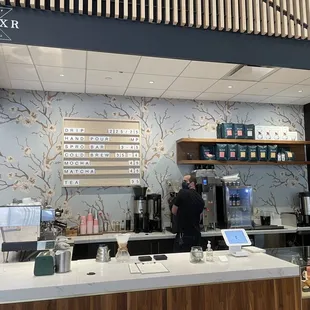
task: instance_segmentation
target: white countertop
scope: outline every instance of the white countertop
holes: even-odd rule
[[[121,292],[160,289],[170,287],[185,286],[229,282],[292,277],[299,276],[299,267],[277,258],[262,253],[256,254],[249,253],[249,257],[237,258],[228,255],[228,263],[223,263],[218,260],[218,255],[226,255],[228,251],[216,251],[214,255],[214,262],[206,262],[199,264],[190,264],[189,259],[189,253],[168,254],[168,261],[161,261],[170,272],[157,274],[130,274],[128,263],[118,263],[113,259],[108,263],[98,263],[93,260],[84,260],[72,262],[72,271],[68,273],[37,277],[33,275],[34,262],[1,264],[0,267],[0,304],[27,301],[42,300],[83,296],[108,294]],[[131,257],[131,262],[138,262],[136,257]],[[94,276],[87,275],[88,272],[96,272]]]
[[[76,245],[77,244],[93,243],[108,242],[116,242],[115,235],[118,233],[106,233],[106,234],[90,236],[82,236],[72,237]],[[160,232],[146,233],[130,233],[130,241],[146,240],[167,239],[172,239],[176,236],[170,232],[166,231],[165,233]],[[302,227],[284,226],[284,229],[259,230],[249,230],[246,232],[250,235],[275,234],[280,234],[295,233],[298,231],[310,231],[310,227]],[[219,229],[212,231],[202,232],[202,237],[214,237],[221,236],[221,233]]]

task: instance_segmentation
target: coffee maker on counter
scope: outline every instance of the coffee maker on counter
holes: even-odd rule
[[[299,197],[300,209],[297,215],[297,225],[300,226],[310,226],[310,192],[302,192],[298,194]]]
[[[134,193],[134,233],[145,232],[162,231],[162,225],[161,202],[161,195],[157,194],[150,194],[146,196],[147,187],[135,186],[137,187],[133,187]]]
[[[147,187],[135,186],[134,188],[133,186],[134,196],[134,233],[138,233],[143,230],[143,212],[145,212],[146,208],[146,195]]]
[[[220,179],[216,177],[213,169],[197,169],[192,172],[192,175],[196,178],[197,182],[196,188],[197,192],[201,195],[205,203],[205,206],[203,212],[203,216],[201,224],[202,228],[204,231],[216,229],[217,223],[217,207],[216,192],[217,186],[221,185]]]
[[[158,231],[158,232],[162,231],[162,224],[161,203],[161,195],[157,194],[150,194],[148,195],[147,196],[147,205],[146,214],[144,215],[143,230],[145,232],[151,232]]]

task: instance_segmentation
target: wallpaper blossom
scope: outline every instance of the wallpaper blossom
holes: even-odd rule
[[[132,190],[128,188],[90,188],[70,189],[61,187],[61,134],[63,117],[84,117],[114,119],[133,119],[141,121],[142,133],[142,180],[144,185],[148,186],[149,191],[161,194],[163,198],[164,213],[168,214],[167,206],[168,190],[167,179],[180,180],[183,173],[191,172],[192,166],[177,166],[175,162],[175,140],[184,137],[215,137],[216,124],[222,122],[230,122],[253,123],[257,125],[285,125],[298,132],[300,140],[304,138],[303,106],[267,105],[231,102],[201,102],[145,98],[46,92],[0,90],[0,188],[2,204],[11,202],[13,198],[38,197],[46,204],[64,209],[64,217],[72,224],[77,223],[78,214],[85,214],[89,207],[96,209],[109,221],[123,219],[127,208],[132,208]],[[254,205],[261,208],[269,208],[278,213],[296,206],[296,193],[306,190],[307,186],[306,166],[219,166],[215,168],[218,175],[240,172],[242,184],[251,184],[254,188]]]

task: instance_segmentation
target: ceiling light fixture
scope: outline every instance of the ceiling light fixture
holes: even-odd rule
[[[231,89],[234,87],[230,85],[229,84],[228,88]]]
[[[107,80],[112,80],[112,77],[108,76],[104,78]]]
[[[304,91],[302,90],[297,91],[300,93],[301,93]]]
[[[60,74],[61,77],[64,77],[64,74]]]
[[[149,81],[150,84],[154,84],[154,81]]]

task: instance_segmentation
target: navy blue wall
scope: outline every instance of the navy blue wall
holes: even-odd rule
[[[102,17],[73,15],[65,13],[35,10],[29,9],[15,8],[6,16],[11,19],[19,20],[20,29],[4,30],[12,39],[12,43],[47,46],[109,52],[196,60],[226,62],[245,64],[260,65],[310,69],[310,41],[276,38],[264,36],[222,32],[207,30],[144,23],[111,19],[106,19]]]

